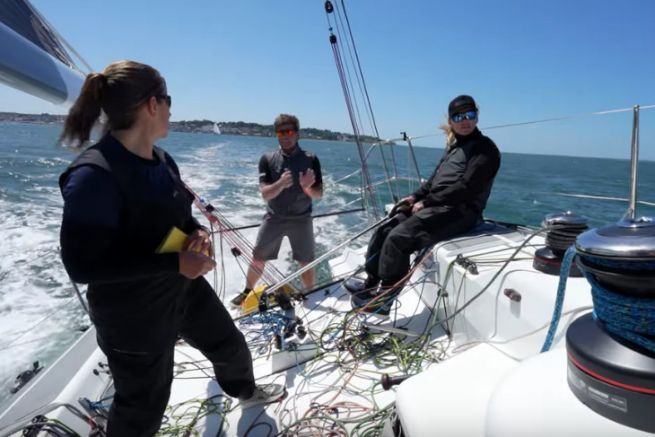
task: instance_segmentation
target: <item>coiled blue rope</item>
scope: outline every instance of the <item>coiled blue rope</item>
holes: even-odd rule
[[[576,254],[575,246],[571,245],[566,251],[561,264],[560,274],[556,299],[553,314],[547,335],[540,352],[545,352],[549,350],[551,346],[560,320],[565,293],[566,285],[571,265]]]
[[[604,323],[605,329],[616,336],[623,338],[650,351],[655,352],[655,298],[638,298],[615,293],[606,289],[598,283],[591,274],[585,273],[586,278],[592,286],[592,297],[594,305],[593,317]]]
[[[610,291],[599,284],[591,273],[583,272],[592,289],[592,298],[594,306],[593,317],[601,321],[607,331],[621,338],[625,339],[650,351],[655,352],[655,298],[640,298],[628,296]],[[575,246],[571,246],[566,252],[561,265],[560,278],[553,314],[548,332],[544,343],[540,352],[545,352],[550,349],[560,320],[567,281],[571,264],[576,254]],[[651,270],[655,263],[650,262],[640,263],[621,261],[607,260],[585,256],[585,259],[589,259],[593,264],[633,271]]]
[[[587,255],[581,255],[583,261],[589,261],[589,263],[596,266],[605,267],[612,269],[616,269],[639,272],[650,271],[655,270],[655,262],[643,261],[633,261],[609,259],[594,257]]]

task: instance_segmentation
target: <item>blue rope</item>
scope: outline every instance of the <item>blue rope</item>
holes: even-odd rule
[[[261,325],[260,329],[251,329],[250,331],[259,334],[259,338],[268,342],[274,335],[281,335],[289,322],[295,320],[278,312],[271,311],[267,311],[263,313],[254,313],[242,318],[239,322],[240,326],[244,327],[250,325]]]
[[[594,317],[602,322],[607,331],[638,345],[650,351],[655,352],[655,303],[655,298],[638,298],[611,292],[600,285],[591,274],[584,273],[586,278],[592,286],[592,297],[594,305]]]
[[[563,303],[565,294],[566,285],[571,265],[576,254],[575,246],[571,245],[567,250],[564,256],[561,264],[560,275],[555,305],[549,329],[545,340],[541,350],[542,353],[548,351],[552,345],[553,340],[556,333],[559,322],[561,316]]]

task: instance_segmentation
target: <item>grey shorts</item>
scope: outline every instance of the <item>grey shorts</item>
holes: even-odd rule
[[[315,250],[312,217],[294,218],[280,218],[266,214],[259,230],[253,254],[255,259],[264,261],[277,259],[283,237],[288,237],[292,250],[294,260],[301,262],[310,262],[314,260],[315,254]]]

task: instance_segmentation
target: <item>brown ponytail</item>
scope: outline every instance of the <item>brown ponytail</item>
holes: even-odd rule
[[[151,96],[160,96],[166,94],[166,85],[158,71],[152,67],[134,61],[124,60],[110,63],[102,73],[91,73],[86,78],[78,98],[70,110],[60,138],[60,142],[76,147],[81,147],[89,140],[91,131],[103,111],[106,117],[105,131],[128,129],[134,124],[138,110]]]
[[[100,115],[101,111],[101,106],[100,101],[103,90],[106,86],[106,78],[100,73],[89,73],[82,86],[79,96],[70,110],[65,122],[63,131],[59,141],[75,147],[81,146],[88,141],[92,129]]]

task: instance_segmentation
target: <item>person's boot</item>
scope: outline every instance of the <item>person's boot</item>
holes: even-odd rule
[[[251,396],[247,398],[241,398],[239,404],[243,410],[258,405],[263,405],[278,401],[285,397],[287,393],[285,387],[279,384],[257,384]]]
[[[355,276],[351,277],[344,281],[343,285],[346,290],[354,294],[362,294],[363,292],[370,291],[376,288],[380,281],[379,279],[368,275],[365,280]]]
[[[380,287],[358,294],[353,294],[351,301],[352,308],[361,312],[372,313],[384,316],[388,316],[392,307],[393,303],[402,290],[404,283],[395,285],[395,282],[388,282],[382,281]]]
[[[230,300],[231,305],[235,307],[239,307],[243,302],[246,298],[251,290],[252,289],[245,288],[245,289]]]

